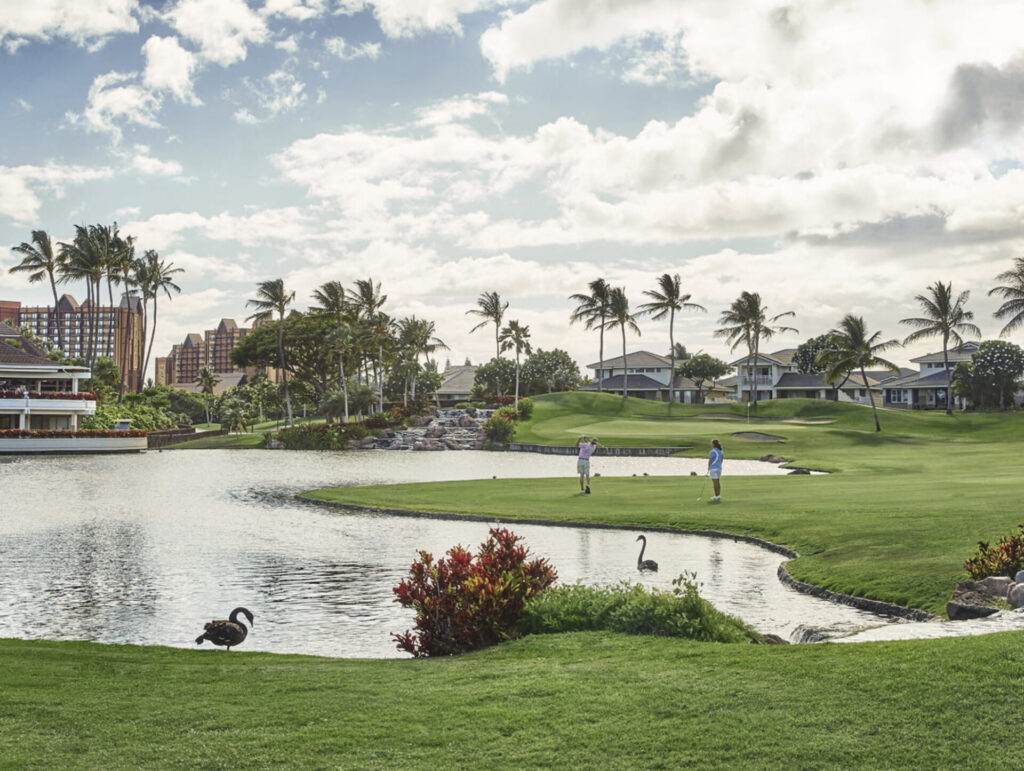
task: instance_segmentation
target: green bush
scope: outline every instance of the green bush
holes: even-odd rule
[[[496,413],[483,424],[482,428],[485,440],[485,446],[492,447],[501,445],[505,445],[512,441],[516,428],[514,419]]]
[[[367,427],[361,423],[353,423],[332,425],[322,424],[307,424],[289,428],[285,428],[278,431],[275,437],[283,443],[286,449],[293,450],[341,450],[346,449],[348,440],[358,440],[367,436],[371,433]]]
[[[496,411],[492,417],[499,417],[514,423],[519,419],[519,413],[514,407],[502,407]]]
[[[154,407],[143,403],[121,403],[111,402],[98,407],[94,415],[85,417],[82,422],[82,428],[89,430],[113,430],[116,420],[127,419],[131,420],[131,428],[139,430],[152,431],[175,428],[176,422],[173,417]]]
[[[525,420],[530,418],[532,414],[534,406],[533,402],[528,398],[521,398],[518,403],[518,416],[520,420]]]
[[[708,601],[700,597],[693,573],[682,575],[673,581],[674,589],[670,592],[625,582],[609,587],[594,587],[578,584],[550,589],[539,594],[528,602],[522,618],[523,630],[529,633],[553,633],[602,630],[630,634],[679,637],[712,642],[747,642],[760,636],[739,620],[719,611]]]

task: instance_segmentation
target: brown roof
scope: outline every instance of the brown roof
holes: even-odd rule
[[[4,322],[0,322],[0,364],[8,364],[59,367],[59,365],[47,358],[44,352],[11,327]]]

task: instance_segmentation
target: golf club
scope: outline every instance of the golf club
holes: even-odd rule
[[[704,493],[708,477],[709,476],[705,475],[702,485],[699,497],[698,496],[697,501],[701,501],[703,497],[703,493]]]

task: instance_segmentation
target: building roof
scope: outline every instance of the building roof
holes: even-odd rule
[[[57,309],[60,313],[69,312],[77,312],[81,307],[72,295],[66,293],[61,296],[58,302]]]
[[[646,351],[637,351],[626,354],[626,368],[647,367],[671,367],[671,361],[669,357],[662,356]],[[623,364],[623,356],[617,356],[587,365],[591,369],[608,369],[621,368]]]
[[[62,365],[47,358],[44,351],[24,337],[21,333],[14,329],[4,322],[0,322],[0,366],[7,365],[17,368],[18,372],[23,372],[25,368],[34,368],[38,372],[33,372],[33,376],[41,376],[47,373],[68,372],[88,372],[88,368],[76,366]]]
[[[137,295],[133,294],[122,298],[118,308],[127,308],[133,313],[141,313],[141,309],[142,299]]]
[[[222,318],[216,330],[218,334],[223,334],[231,332],[237,332],[239,328],[234,319]]]
[[[830,388],[821,374],[809,374],[794,372],[788,372],[783,374],[775,385],[775,388]]]
[[[460,365],[458,366],[449,366],[442,375],[442,382],[436,393],[440,395],[449,394],[469,394],[474,384],[477,365]]]
[[[183,344],[186,347],[198,347],[203,345],[203,339],[201,335],[197,333],[188,333]]]
[[[947,381],[948,375],[947,370],[942,369],[922,375],[920,372],[913,372],[908,375],[890,380],[882,383],[880,387],[887,388],[904,388],[908,389],[923,388],[945,388],[949,385]]]
[[[973,353],[977,352],[980,344],[969,340],[962,345],[948,350],[948,361],[953,362],[970,361]],[[944,361],[944,356],[942,351],[940,351],[911,359],[911,362],[918,363],[939,363]]]
[[[763,360],[767,363],[771,363],[783,366],[790,366],[796,353],[797,348],[786,348],[770,354],[758,351],[757,363]],[[752,357],[749,354],[729,364],[732,366],[737,366],[749,363]]]
[[[626,391],[654,391],[667,390],[668,386],[645,375],[632,374],[627,376]],[[623,387],[623,375],[615,375],[601,381],[601,388],[606,391],[621,391]],[[598,380],[581,387],[579,390],[598,391]]]

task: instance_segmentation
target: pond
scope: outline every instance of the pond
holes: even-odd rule
[[[257,620],[244,649],[350,657],[399,657],[389,634],[412,627],[411,614],[393,602],[391,589],[402,579],[419,548],[439,555],[456,543],[474,547],[487,537],[487,523],[342,512],[301,503],[293,495],[308,488],[339,485],[503,477],[566,476],[566,486],[573,487],[574,458],[476,452],[416,453],[385,452],[318,453],[210,450],[150,452],[141,455],[57,456],[0,459],[0,637],[63,639],[192,647],[206,620],[223,617],[238,604],[252,609]],[[666,588],[683,571],[696,571],[703,596],[760,630],[788,637],[805,625],[839,636],[886,622],[868,613],[808,597],[781,586],[775,575],[781,556],[756,546],[727,539],[651,533],[647,556],[661,563],[658,575],[638,574],[636,531],[516,524],[509,527],[524,537],[533,554],[551,559],[563,582],[613,583],[623,579]],[[599,468],[604,475],[685,475],[706,465],[702,459],[652,458],[601,458]],[[785,473],[766,463],[731,461],[726,473]]]

